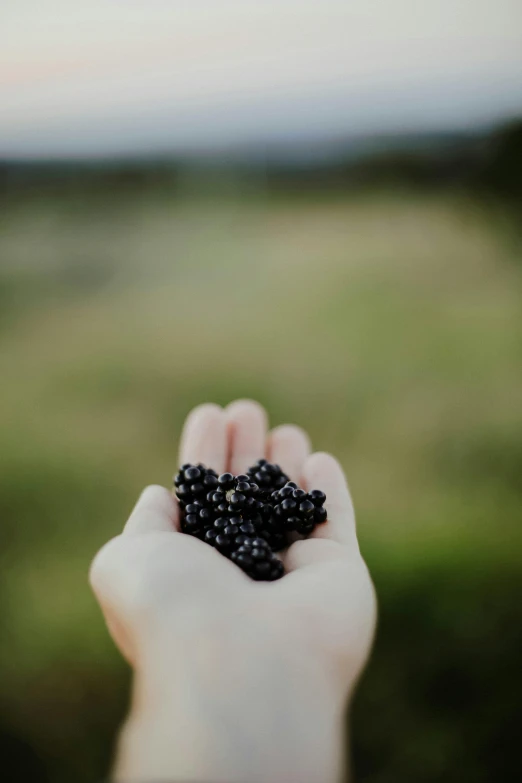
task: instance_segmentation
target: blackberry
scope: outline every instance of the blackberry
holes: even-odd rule
[[[217,474],[212,468],[206,468],[203,464],[193,465],[187,463],[181,466],[180,470],[173,480],[175,492],[181,507],[184,508],[188,505],[196,502],[206,506],[205,499],[209,492],[218,488],[218,479]]]
[[[276,580],[282,577],[284,573],[284,568],[282,563],[271,550],[269,544],[262,538],[257,537],[255,538],[248,538],[236,549],[231,553],[231,560],[253,579],[260,581],[271,581]]]
[[[288,545],[288,532],[295,531],[303,535],[309,534],[317,524],[325,521],[327,516],[324,506],[325,494],[317,489],[308,493],[289,480],[280,467],[261,459],[244,474],[235,476],[230,473],[219,474],[201,464],[196,465],[184,464],[174,479],[175,492],[181,509],[181,528],[183,532],[192,535],[209,544],[240,567],[255,580],[276,580],[284,574],[283,566],[274,553]]]
[[[208,505],[220,514],[230,514],[235,515],[239,514],[245,519],[259,516],[262,506],[256,501],[259,493],[259,488],[246,473],[235,477],[229,473],[224,473],[217,478],[217,487],[207,493],[206,498]]]
[[[265,539],[273,551],[279,551],[285,548],[288,544],[286,532],[281,519],[275,517],[273,505],[268,504],[263,504],[261,516],[261,523],[257,525],[257,535]]]
[[[181,526],[182,531],[195,536],[203,540],[206,532],[213,525],[213,515],[211,511],[199,501],[195,500],[188,504],[182,509]]]
[[[232,551],[243,544],[246,539],[255,534],[255,528],[249,523],[245,523],[241,517],[237,516],[222,516],[215,519],[211,527],[206,529],[204,537],[205,541],[213,546],[223,554],[230,555]]]
[[[320,490],[313,490],[309,493],[302,489],[294,482],[288,481],[284,487],[272,493],[271,498],[274,508],[274,519],[286,532],[295,531],[302,535],[307,535],[312,532],[316,525],[325,522],[327,518],[327,514],[324,504],[327,496]]]
[[[273,492],[283,487],[289,481],[289,477],[284,473],[279,465],[270,463],[265,459],[260,459],[252,466],[247,471],[250,481],[254,481],[259,486],[259,496],[261,500],[267,501]]]

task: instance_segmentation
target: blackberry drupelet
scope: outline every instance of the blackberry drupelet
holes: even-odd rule
[[[284,487],[272,493],[271,498],[274,508],[274,518],[286,532],[295,531],[302,535],[308,535],[313,531],[316,525],[326,521],[327,513],[324,504],[327,496],[320,490],[313,490],[309,493],[302,489],[294,482],[288,481]]]
[[[257,537],[255,538],[248,538],[231,554],[231,560],[253,579],[259,581],[273,581],[282,577],[284,573],[284,568],[282,563],[272,551],[268,543],[262,538]]]

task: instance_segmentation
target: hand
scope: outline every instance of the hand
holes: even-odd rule
[[[277,582],[255,582],[210,546],[179,531],[178,504],[167,489],[154,485],[143,492],[122,533],[102,548],[92,564],[91,581],[114,641],[135,670],[132,704],[120,741],[114,779],[125,781],[226,781],[230,783],[329,783],[338,780],[342,768],[343,712],[370,651],[376,612],[372,583],[358,547],[352,503],[341,467],[333,457],[323,453],[310,454],[309,437],[298,427],[282,425],[267,435],[266,413],[256,402],[237,401],[224,410],[208,403],[193,410],[186,422],[181,441],[180,464],[202,462],[220,472],[242,473],[263,454],[308,489],[321,488],[327,495],[328,522],[318,526],[309,539],[294,542],[283,555],[286,575]]]

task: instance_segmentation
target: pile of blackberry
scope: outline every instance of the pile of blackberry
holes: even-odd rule
[[[327,513],[324,507],[326,496],[320,489],[308,493],[289,479],[279,466],[261,459],[245,473],[235,476],[230,473],[219,475],[212,469],[202,465],[183,464],[174,479],[175,493],[181,509],[181,530],[209,544],[235,563],[253,579],[267,581],[279,579],[284,573],[283,565],[274,553],[290,544],[289,534],[294,532],[303,536],[309,535],[316,525],[326,521]]]

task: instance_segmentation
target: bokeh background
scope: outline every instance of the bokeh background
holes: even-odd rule
[[[487,783],[516,779],[520,764],[515,723],[522,698],[518,657],[521,641],[522,308],[521,303],[522,115],[522,11],[517,1],[276,2],[73,2],[20,0],[1,9],[3,36],[0,63],[0,755],[5,779],[55,783],[94,781],[106,775],[116,728],[126,708],[129,672],[111,644],[85,580],[90,560],[99,546],[118,532],[143,485],[171,482],[182,420],[194,404],[252,396],[266,405],[274,424],[293,420],[310,431],[316,447],[338,454],[347,471],[358,514],[359,536],[380,597],[380,623],[374,654],[357,695],[350,723],[355,778],[370,783]]]

